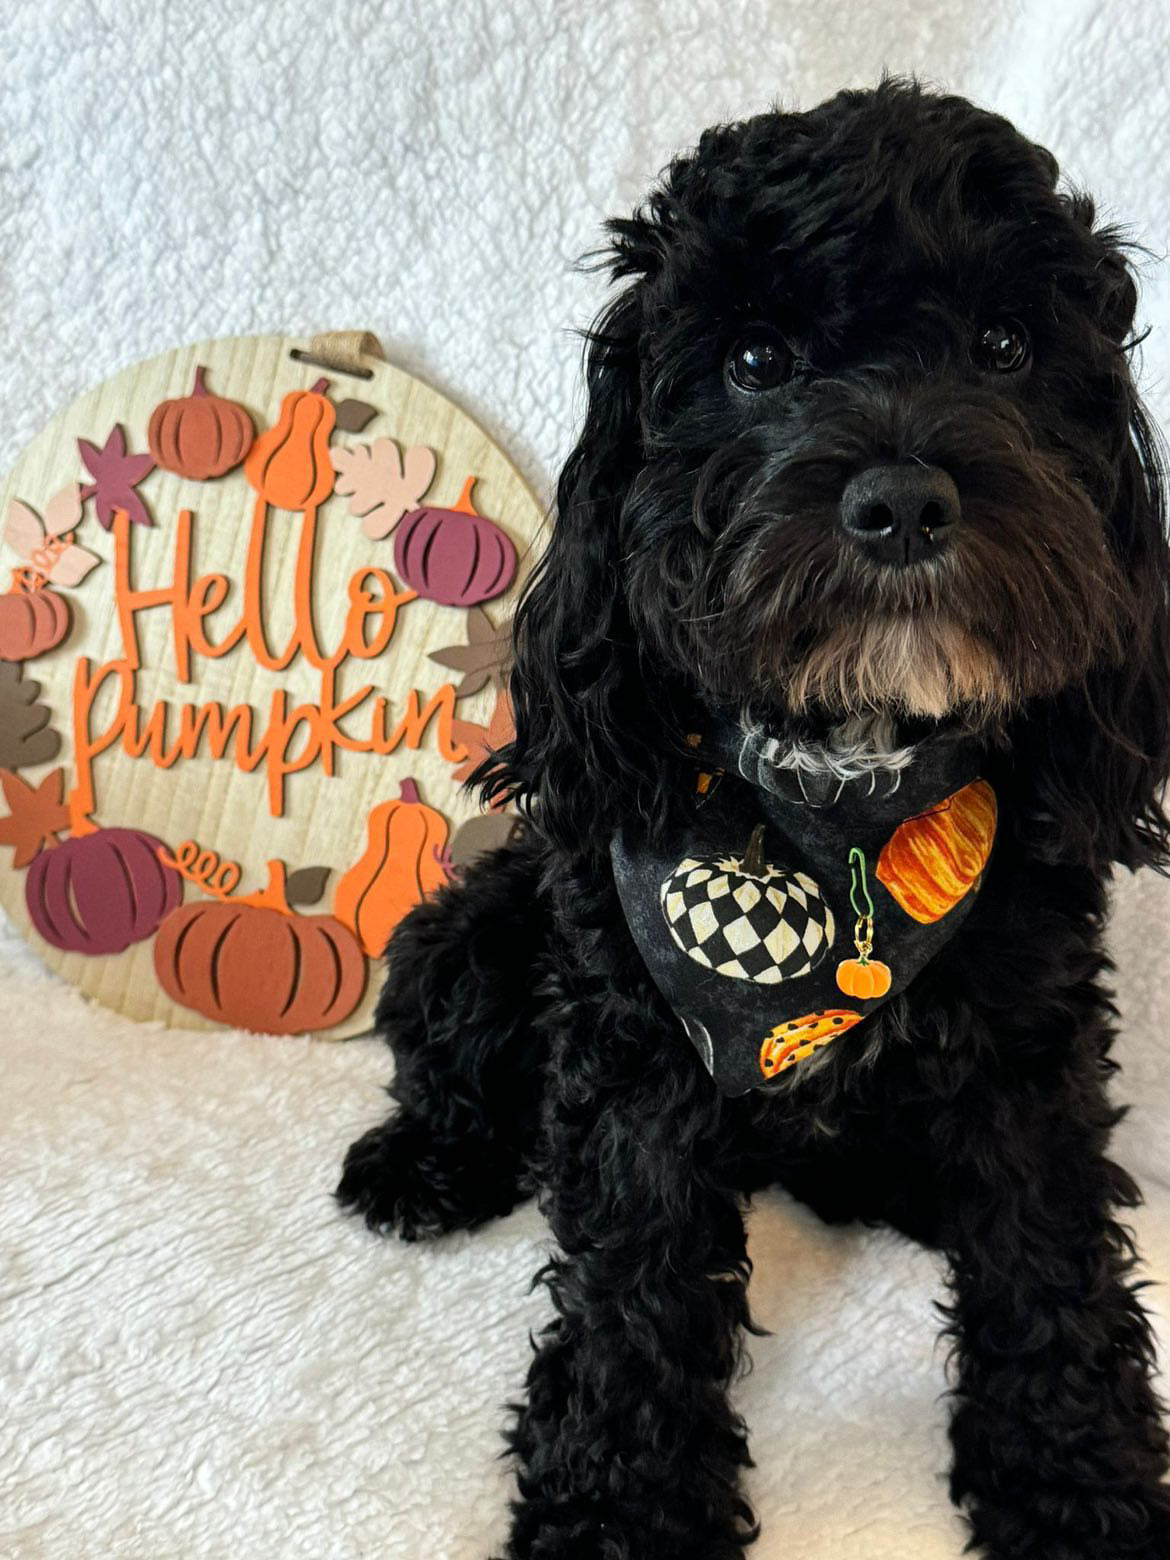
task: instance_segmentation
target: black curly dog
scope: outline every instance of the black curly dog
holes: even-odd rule
[[[1102,939],[1111,867],[1166,863],[1170,831],[1159,797],[1170,766],[1170,572],[1157,449],[1130,376],[1136,289],[1119,234],[1096,225],[1089,197],[1058,188],[1055,159],[998,116],[898,79],[798,113],[773,112],[708,130],[629,218],[609,221],[605,262],[622,285],[587,338],[588,415],[558,483],[552,540],[517,612],[512,687],[517,735],[478,775],[487,796],[519,799],[526,832],[409,915],[392,939],[378,1021],[396,1056],[395,1115],[351,1147],[338,1196],[374,1226],[412,1240],[483,1223],[536,1191],[562,1253],[543,1273],[555,1302],[509,1434],[520,1481],[508,1554],[514,1560],[732,1560],[758,1531],[737,1479],[750,1462],[745,1427],[727,1399],[749,1323],[744,1198],[779,1183],[830,1220],[882,1221],[946,1254],[954,1499],[970,1523],[970,1548],[997,1560],[1170,1558],[1170,1490],[1150,1325],[1139,1303],[1132,1232],[1116,1215],[1141,1201],[1134,1179],[1110,1159],[1113,1015]],[[615,829],[657,838],[696,805],[684,736],[695,706],[729,708],[769,727],[793,753],[881,764],[892,745],[961,726],[982,741],[1000,806],[998,843],[968,919],[905,991],[772,1090],[722,1098],[647,971],[620,910],[608,846]]]

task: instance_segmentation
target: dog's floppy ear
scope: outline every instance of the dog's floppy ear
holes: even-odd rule
[[[1129,600],[1119,605],[1120,655],[1111,663],[1093,668],[1082,684],[1036,706],[1016,734],[1016,749],[1028,771],[1030,823],[1038,829],[1030,842],[1046,858],[1104,867],[1114,862],[1133,868],[1148,864],[1164,870],[1170,862],[1170,825],[1161,797],[1170,769],[1170,554],[1166,532],[1166,474],[1160,443],[1133,385],[1122,344],[1132,324],[1137,288],[1111,233],[1105,233],[1105,259],[1099,270],[1098,327],[1114,344],[1114,369],[1100,411],[1113,427],[1112,493],[1106,494],[1110,541],[1129,583]]]
[[[624,500],[642,462],[638,345],[642,314],[641,282],[634,281],[605,307],[585,339],[586,414],[583,428],[558,480],[551,538],[522,595],[514,621],[514,662],[510,685],[516,724],[515,740],[488,760],[473,777],[489,800],[511,795],[538,819],[541,830],[564,849],[605,849],[618,818],[653,815],[661,787],[658,741],[668,731],[631,631],[622,582],[621,514]],[[615,276],[636,269],[620,252],[612,267]]]

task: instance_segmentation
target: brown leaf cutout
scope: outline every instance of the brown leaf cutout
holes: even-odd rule
[[[298,869],[287,876],[285,884],[286,899],[289,906],[315,904],[322,898],[329,878],[332,874],[332,869],[327,866],[312,866]]]
[[[455,685],[455,698],[460,699],[477,693],[492,681],[502,685],[511,655],[512,643],[511,626],[495,628],[483,607],[475,606],[466,612],[466,644],[445,647],[429,653],[429,658],[447,668],[465,673],[460,682]]]
[[[462,871],[479,857],[511,842],[521,828],[521,820],[514,814],[492,811],[466,821],[457,829],[450,846],[450,858],[455,869]]]
[[[61,738],[51,726],[51,712],[48,706],[36,702],[41,685],[32,679],[24,680],[20,663],[0,661],[0,769],[14,770],[50,761],[60,750]]]
[[[360,400],[347,398],[337,403],[335,407],[335,427],[338,431],[360,433],[374,417],[378,415],[378,409]]]
[[[69,827],[70,817],[68,805],[64,801],[64,769],[56,768],[35,787],[10,770],[0,770],[0,787],[10,810],[9,816],[0,819],[0,844],[12,845],[14,852],[12,863],[14,868],[21,868],[32,862],[42,849],[57,844],[57,834]]]

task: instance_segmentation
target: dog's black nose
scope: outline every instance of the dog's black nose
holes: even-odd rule
[[[843,530],[875,560],[897,565],[915,564],[940,552],[960,516],[959,492],[949,474],[937,467],[905,462],[874,466],[853,477],[844,489],[840,511]]]

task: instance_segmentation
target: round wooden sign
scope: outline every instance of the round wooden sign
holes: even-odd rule
[[[280,337],[231,338],[184,347],[127,369],[65,409],[21,454],[0,490],[1,560],[12,575],[0,606],[0,905],[47,962],[88,995],[134,1019],[342,1038],[368,1029],[380,979],[377,961],[397,920],[511,828],[508,816],[483,813],[460,784],[488,746],[507,740],[511,723],[504,678],[512,600],[533,558],[543,511],[511,463],[470,417],[430,387],[342,336],[305,341]]]

